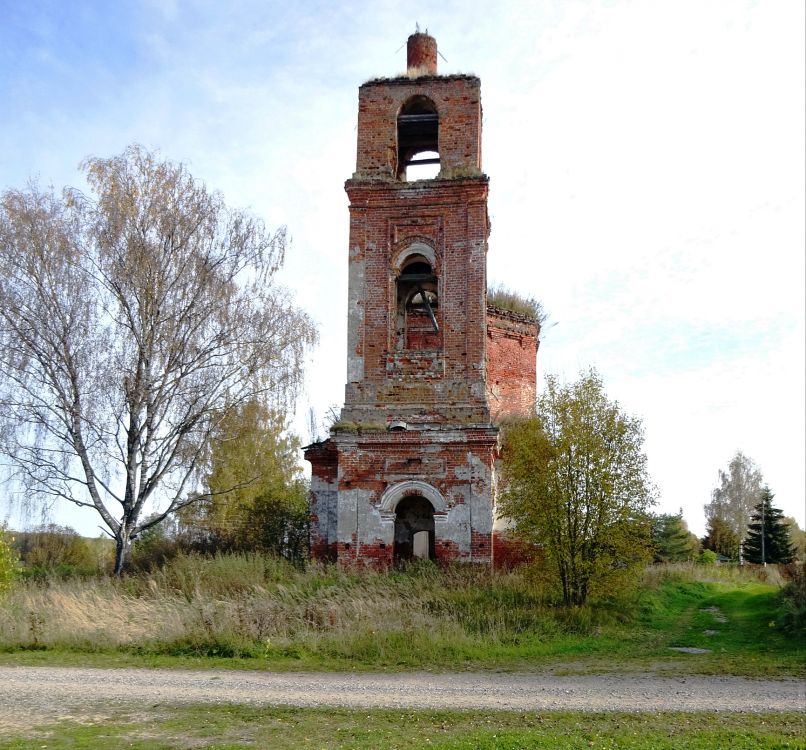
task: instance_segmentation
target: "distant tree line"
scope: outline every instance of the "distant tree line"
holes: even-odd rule
[[[703,548],[713,551],[726,560],[756,563],[785,564],[791,562],[799,555],[804,555],[804,533],[798,526],[794,518],[785,518],[782,511],[772,505],[773,494],[768,486],[764,485],[761,472],[754,462],[739,450],[728,463],[728,469],[719,471],[719,486],[714,489],[711,501],[704,506],[707,523],[705,536],[702,541]]]

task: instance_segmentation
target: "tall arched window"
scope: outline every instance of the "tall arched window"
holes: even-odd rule
[[[442,339],[439,322],[439,304],[437,279],[429,262],[424,256],[414,255],[407,259],[397,279],[398,349],[425,350],[434,350],[440,348]]]
[[[418,95],[411,98],[404,104],[398,116],[398,153],[397,176],[399,180],[426,179],[435,177],[440,168],[439,145],[439,120],[436,107],[432,101],[426,97]]]

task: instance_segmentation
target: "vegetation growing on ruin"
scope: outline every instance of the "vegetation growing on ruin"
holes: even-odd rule
[[[487,291],[487,306],[496,308],[528,317],[535,321],[541,326],[546,322],[548,316],[541,303],[532,296],[526,296],[501,284],[494,284]]]

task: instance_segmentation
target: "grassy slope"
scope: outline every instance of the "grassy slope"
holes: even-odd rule
[[[550,669],[560,673],[644,670],[760,676],[804,675],[806,645],[780,632],[777,587],[747,575],[690,568],[652,569],[636,597],[574,611],[548,606],[537,585],[522,574],[491,577],[465,571],[447,573],[423,571],[383,576],[346,574],[328,570],[308,572],[254,570],[255,561],[238,562],[215,580],[209,570],[203,580],[183,573],[144,582],[86,584],[22,591],[0,617],[0,664],[49,663],[106,666],[221,667],[284,670],[519,669]],[[671,645],[710,648],[709,654],[681,654],[670,650]],[[171,615],[148,631],[150,620],[167,611]],[[266,634],[256,637],[252,620],[262,622]],[[136,635],[115,641],[127,628]],[[716,623],[712,607],[727,619]],[[82,620],[75,612],[91,611],[91,616]],[[114,616],[102,631],[102,619]]]
[[[220,750],[265,747],[277,750],[303,748],[439,748],[443,750],[514,750],[524,748],[553,748],[565,750],[586,750],[590,748],[621,748],[627,750],[671,750],[727,748],[734,750],[778,750],[803,748],[803,716],[795,714],[757,715],[735,714],[621,714],[473,712],[372,710],[265,708],[238,706],[158,706],[138,715],[118,715],[112,719],[96,716],[94,720],[46,725],[0,740],[1,750],[128,747],[137,750],[165,750],[169,748],[213,748]]]

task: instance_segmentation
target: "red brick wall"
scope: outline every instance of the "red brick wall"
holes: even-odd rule
[[[407,67],[411,69],[423,68],[436,75],[437,67],[437,47],[436,40],[426,33],[418,33],[409,36],[407,44]]]
[[[377,507],[385,490],[400,482],[411,479],[424,481],[437,490],[446,501],[448,518],[452,508],[470,502],[471,497],[487,496],[491,506],[491,479],[497,442],[497,429],[493,428],[456,430],[448,439],[441,431],[416,430],[399,432],[376,431],[358,435],[346,434],[337,438],[339,446],[339,490],[343,492],[358,488],[369,492],[368,501]],[[477,522],[491,529],[492,519],[491,510],[489,515],[471,519],[468,527],[460,532],[448,523],[435,525],[435,554],[438,562],[447,562],[458,559],[491,560],[492,553],[490,532],[476,528]],[[374,536],[365,517],[361,523],[361,536],[357,553],[354,538],[349,549],[339,545],[339,558],[372,565],[390,564],[393,559],[394,545]],[[457,536],[464,536],[465,552],[457,544]]]
[[[345,490],[357,487],[370,490],[377,502],[387,487],[405,479],[421,479],[432,485],[450,502],[457,490],[462,493],[466,492],[470,481],[466,475],[469,455],[477,458],[480,464],[491,469],[494,462],[498,429],[494,428],[461,430],[462,439],[448,441],[438,432],[423,430],[370,432],[360,435],[347,435],[345,440],[340,438],[339,471],[339,490]]]
[[[393,259],[414,241],[426,240],[435,247],[436,261],[434,271],[438,279],[439,313],[446,359],[450,361],[448,376],[464,377],[472,374],[471,364],[480,364],[483,359],[486,280],[486,244],[489,231],[486,212],[487,178],[457,181],[431,181],[414,186],[403,183],[347,183],[351,214],[350,238],[351,264],[362,264],[364,292],[359,302],[364,308],[364,336],[358,340],[358,353],[364,356],[364,380],[385,379],[385,353],[397,347],[397,300]]]
[[[447,176],[453,176],[454,171],[481,170],[481,115],[480,80],[474,76],[454,75],[421,77],[413,80],[408,78],[384,79],[367,82],[359,88],[359,100],[356,178],[394,178],[397,173],[397,117],[404,104],[414,95],[425,96],[435,104],[439,118],[439,149],[441,170]]]
[[[489,422],[484,386],[486,334],[486,257],[489,226],[487,211],[488,179],[481,173],[481,117],[480,80],[473,76],[457,75],[373,80],[360,87],[356,173],[345,185],[350,201],[350,316],[348,380],[343,417],[350,421],[380,423],[398,418],[440,423]],[[427,97],[435,104],[439,120],[440,177],[411,183],[397,180],[397,114],[412,96]],[[429,260],[437,280],[439,334],[434,333],[428,320],[404,330],[399,315],[396,275],[400,255],[415,243],[428,247],[433,255]],[[431,351],[437,356],[423,357],[417,353]]]
[[[524,416],[529,414],[534,407],[536,395],[536,359],[538,344],[538,324],[524,316],[490,307],[487,312],[487,347],[486,390],[492,416],[496,420],[510,416]]]
[[[543,559],[543,551],[535,545],[518,538],[510,532],[504,531],[496,531],[493,535],[493,564],[496,570],[509,570],[523,564]]]
[[[480,81],[474,76],[455,75],[369,81],[360,88],[356,171],[345,186],[350,202],[348,342],[348,373],[342,422],[330,441],[305,453],[313,465],[311,544],[335,552],[341,564],[385,567],[394,560],[393,501],[381,508],[384,491],[409,479],[418,481],[404,486],[430,495],[435,506],[434,551],[438,561],[466,560],[493,561],[493,488],[498,430],[492,426],[488,401],[491,394],[506,405],[497,410],[523,410],[535,401],[536,324],[486,310],[486,259],[489,224],[487,210],[488,180],[481,170],[481,116]],[[408,183],[398,180],[397,116],[412,95],[430,98],[438,112],[440,173],[436,179]],[[403,256],[411,248],[426,258],[436,280],[438,335],[427,318],[402,326],[397,277]],[[405,422],[408,429],[390,432],[383,428],[393,420]],[[334,512],[337,532],[332,535]]]
[[[489,229],[486,207],[488,186],[486,177],[453,180],[435,180],[415,183],[348,181],[346,188],[351,201],[350,245],[351,283],[350,304],[362,307],[360,330],[349,337],[355,350],[350,354],[363,360],[362,379],[350,384],[345,403],[372,405],[394,411],[394,404],[432,403],[435,410],[459,403],[474,405],[480,422],[487,416],[483,388],[486,312],[486,252]],[[430,322],[425,322],[422,342],[410,341],[431,348],[436,344],[442,354],[435,377],[445,381],[445,386],[424,393],[415,381],[407,383],[404,372],[389,373],[389,359],[402,351],[399,329],[395,260],[415,242],[426,243],[435,250],[434,272],[437,278],[439,335],[429,334]]]
[[[406,349],[415,350],[434,350],[442,348],[442,340],[441,331],[435,331],[431,319],[424,310],[409,310],[406,314],[406,332],[405,339]]]

